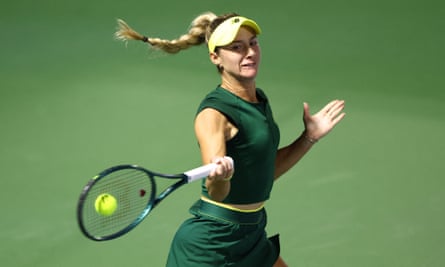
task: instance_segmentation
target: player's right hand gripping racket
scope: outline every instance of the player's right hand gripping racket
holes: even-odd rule
[[[127,233],[138,225],[150,212],[161,201],[176,189],[185,184],[207,177],[210,173],[217,165],[212,163],[178,174],[167,174],[157,173],[136,165],[120,165],[109,168],[103,171],[89,181],[83,189],[80,196],[77,207],[77,217],[79,226],[83,234],[90,239],[97,241],[101,241],[110,240],[121,236]],[[157,195],[155,177],[179,180]],[[104,212],[98,211],[98,202],[102,201],[105,196],[113,199],[112,207]],[[233,160],[229,157],[225,157],[230,160],[233,166]]]

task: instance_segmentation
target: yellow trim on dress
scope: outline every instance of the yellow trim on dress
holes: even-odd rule
[[[240,209],[220,202],[214,201],[204,196],[201,196],[201,200],[202,200],[211,204],[230,210],[243,213],[251,213],[259,211],[264,208],[264,204],[263,204],[259,207],[255,209],[249,210]]]

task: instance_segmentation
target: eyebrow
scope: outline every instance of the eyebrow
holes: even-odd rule
[[[241,43],[244,41],[240,40],[235,40],[230,44],[237,43]],[[257,35],[254,35],[253,37],[248,40],[251,41],[252,41],[252,40],[257,38]]]

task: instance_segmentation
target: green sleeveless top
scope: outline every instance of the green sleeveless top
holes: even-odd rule
[[[260,103],[254,103],[248,102],[220,87],[209,93],[201,103],[198,109],[198,113],[207,108],[211,108],[217,110],[226,116],[228,120],[238,128],[238,133],[230,140],[226,141],[226,154],[234,159],[235,171],[231,183],[231,189],[228,195],[223,201],[224,203],[239,204],[249,204],[264,201],[269,199],[274,179],[275,161],[277,151],[280,139],[280,135],[278,127],[273,118],[271,109],[267,98],[261,89],[257,89],[257,97]],[[209,197],[207,189],[204,180],[202,184],[202,195]]]

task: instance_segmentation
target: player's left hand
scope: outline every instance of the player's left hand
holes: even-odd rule
[[[324,107],[318,112],[313,115],[310,115],[309,104],[305,102],[304,105],[303,119],[305,127],[305,133],[308,138],[315,140],[319,140],[331,131],[335,126],[338,123],[344,118],[345,114],[343,111],[345,104],[345,100],[333,100]]]

